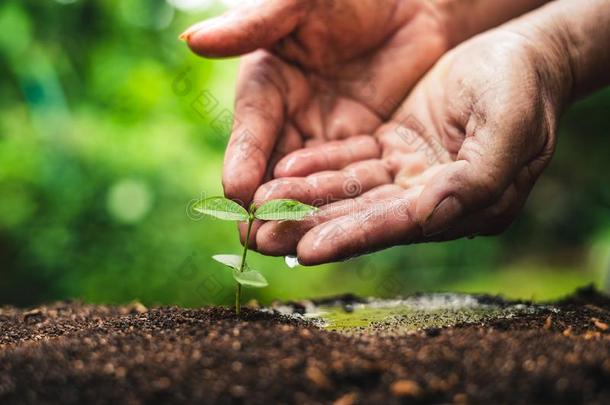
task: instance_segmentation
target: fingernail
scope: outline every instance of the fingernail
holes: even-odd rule
[[[194,30],[193,31],[194,26],[189,28],[179,35],[178,39],[182,41],[187,41]]]
[[[181,34],[180,34],[178,38],[183,41],[188,41],[191,35],[192,35],[202,27],[203,23],[204,22],[200,22],[193,25],[186,30]]]
[[[457,198],[453,196],[449,196],[440,202],[426,220],[423,225],[423,232],[424,236],[429,237],[437,235],[447,230],[453,223],[455,219],[462,215],[463,211],[463,207]]]
[[[178,39],[182,41],[187,42],[190,37],[190,36],[197,30],[192,27],[188,29],[181,34],[179,35]]]

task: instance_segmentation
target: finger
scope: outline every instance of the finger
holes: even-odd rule
[[[375,135],[383,151],[383,156],[386,157],[396,154],[421,153],[427,152],[430,147],[427,140],[424,136],[426,131],[422,124],[418,120],[408,118],[398,122],[390,122],[385,124],[376,131]]]
[[[416,216],[422,227],[424,234],[429,237],[443,232],[465,216],[489,205],[500,198],[502,194],[515,179],[518,173],[539,151],[532,147],[533,142],[528,143],[523,141],[523,133],[518,127],[513,128],[509,125],[499,129],[493,125],[489,125],[466,138],[457,156],[458,160],[449,164],[428,182],[417,204]]]
[[[412,152],[414,153],[394,154],[384,158],[388,165],[391,174],[394,179],[394,182],[404,188],[408,188],[414,183],[413,179],[418,178],[423,178],[422,174],[430,171],[425,154],[420,152]]]
[[[444,232],[433,237],[432,240],[437,241],[451,240],[466,237],[481,235],[483,236],[499,234],[507,229],[513,221],[525,203],[526,199],[534,185],[536,178],[532,177],[530,167],[525,167],[518,175],[516,181],[509,186],[503,193],[499,199],[488,207],[470,214],[466,216]]]
[[[287,124],[279,138],[276,144],[273,152],[270,158],[265,177],[265,181],[270,181],[274,176],[273,174],[278,163],[288,155],[298,150],[303,149],[303,139],[295,127],[291,124]]]
[[[332,141],[309,148],[298,150],[284,157],[277,165],[274,173],[275,177],[300,177],[309,175],[313,173],[324,171],[341,169],[352,163],[370,159],[379,158],[381,151],[376,141],[372,136],[363,135],[348,138],[344,140],[336,141]]]
[[[329,171],[317,173],[306,177],[295,177],[275,179],[265,184],[258,189],[254,197],[255,204],[260,204],[269,200],[283,198],[294,199],[304,203],[319,206],[342,199],[355,197],[377,186],[391,183],[391,178],[384,163],[379,160],[368,160],[350,165],[339,171]]]
[[[288,124],[284,129],[280,138],[275,146],[273,153],[269,159],[269,163],[267,169],[267,173],[265,176],[266,181],[273,179],[272,172],[275,165],[282,157],[291,152],[302,147],[303,147],[303,141],[297,130],[292,125]],[[255,220],[250,231],[250,243],[248,244],[250,249],[256,250],[256,234],[263,223]],[[248,228],[248,224],[244,223],[240,223],[238,227],[240,240],[242,245],[245,245]]]
[[[309,138],[311,139],[306,139],[304,144],[306,148],[315,147],[324,144],[326,141],[324,139],[314,138]]]
[[[465,216],[456,222],[444,232],[435,235],[429,240],[438,241],[454,240],[465,237],[496,235],[507,229],[515,217],[518,210],[522,205],[517,203],[517,198],[514,187],[509,187],[498,201],[494,203],[490,206]]]
[[[439,164],[418,172],[419,167],[417,162],[411,162],[413,166],[406,166],[398,172],[395,178],[395,183],[406,189],[413,187],[427,184],[440,172],[450,164]]]
[[[382,200],[355,215],[343,216],[324,223],[310,230],[298,243],[297,252],[300,263],[307,265],[314,265],[346,259],[358,255],[396,245],[408,243],[419,238],[421,232],[418,223],[413,219],[415,200],[423,188],[418,187],[403,191],[400,195],[390,199]]]
[[[231,10],[220,16],[196,24],[188,29],[180,36],[196,54],[208,57],[222,57],[242,55],[260,48],[269,48],[279,40],[295,29],[307,12],[307,2],[296,0],[286,1],[256,1]]]
[[[295,150],[302,148],[303,144],[302,138],[294,126],[288,124],[284,129],[269,160],[265,176],[265,181],[269,181],[273,178],[272,174],[275,164],[285,155]],[[254,221],[251,231],[249,246],[250,249],[256,250],[256,236],[259,228],[263,223],[259,221]],[[241,222],[238,227],[241,244],[245,246],[245,241],[247,233],[247,224]]]
[[[309,230],[323,223],[342,216],[349,215],[354,215],[380,200],[386,199],[400,194],[404,189],[392,184],[388,184],[373,189],[356,198],[344,200],[322,206],[316,213],[302,221],[272,221],[264,223],[258,230],[256,237],[256,247],[259,252],[267,255],[278,256],[291,254],[295,254],[298,242]]]
[[[304,96],[303,84],[296,71],[262,50],[244,58],[241,67],[237,89],[234,120],[232,132],[225,156],[223,171],[223,186],[227,197],[239,201],[245,205],[249,204],[256,189],[261,185],[269,163],[269,159],[279,134],[284,126],[285,116],[301,102]],[[286,83],[290,84],[290,89],[286,89]]]
[[[256,235],[258,230],[264,222],[258,221],[254,221],[252,225],[248,246],[249,249],[256,250],[257,246],[256,245]],[[245,222],[241,222],[237,224],[240,237],[240,242],[244,247],[245,244],[247,233],[248,224]]]
[[[425,155],[419,152],[415,152],[413,153],[409,153],[393,154],[383,159],[388,163],[392,176],[397,176],[401,173],[405,175],[414,176],[419,174],[426,170],[428,166]]]

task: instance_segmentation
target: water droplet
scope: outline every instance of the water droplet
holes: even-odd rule
[[[298,266],[300,264],[297,257],[289,255],[290,256],[285,256],[285,261],[286,265],[290,268],[294,268]]]

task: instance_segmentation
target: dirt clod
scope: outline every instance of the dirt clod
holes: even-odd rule
[[[356,403],[358,398],[358,397],[357,393],[353,392],[348,393],[343,395],[333,402],[333,405],[352,405]]]
[[[313,384],[322,389],[329,389],[333,386],[330,381],[324,373],[318,367],[314,366],[309,366],[305,371],[306,376]]]
[[[400,397],[415,397],[421,395],[421,389],[419,385],[415,381],[409,380],[400,380],[393,383],[390,388],[393,395]]]
[[[608,323],[603,322],[596,318],[592,318],[592,320],[594,324],[599,330],[603,331],[607,331],[609,328],[609,327]]]
[[[546,330],[550,330],[552,326],[552,315],[549,315],[546,319],[543,328]]]
[[[23,315],[23,320],[26,324],[30,325],[38,323],[43,321],[44,320],[44,316],[40,310],[35,309],[25,312]]]

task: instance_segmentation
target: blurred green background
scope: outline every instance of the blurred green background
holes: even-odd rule
[[[191,306],[213,303],[232,303],[232,276],[209,258],[213,254],[240,251],[233,224],[187,217],[187,203],[203,193],[220,194],[220,170],[227,133],[223,119],[230,116],[237,64],[235,60],[209,61],[193,56],[176,36],[192,23],[220,12],[226,3],[201,0],[3,0],[0,4],[0,184],[0,304],[30,305],[48,300],[78,298],[92,302],[118,303],[138,299],[147,304],[177,304]],[[282,259],[253,255],[252,266],[262,270],[271,286],[259,291],[248,290],[245,296],[268,302],[274,299],[295,299],[349,292],[365,295],[390,296],[416,291],[451,290],[502,293],[510,297],[545,299],[557,297],[591,281],[608,290],[610,259],[610,178],[607,167],[610,149],[610,91],[602,92],[574,106],[563,120],[557,154],[550,168],[539,182],[518,222],[504,236],[398,248],[344,263],[318,267],[289,269]]]

